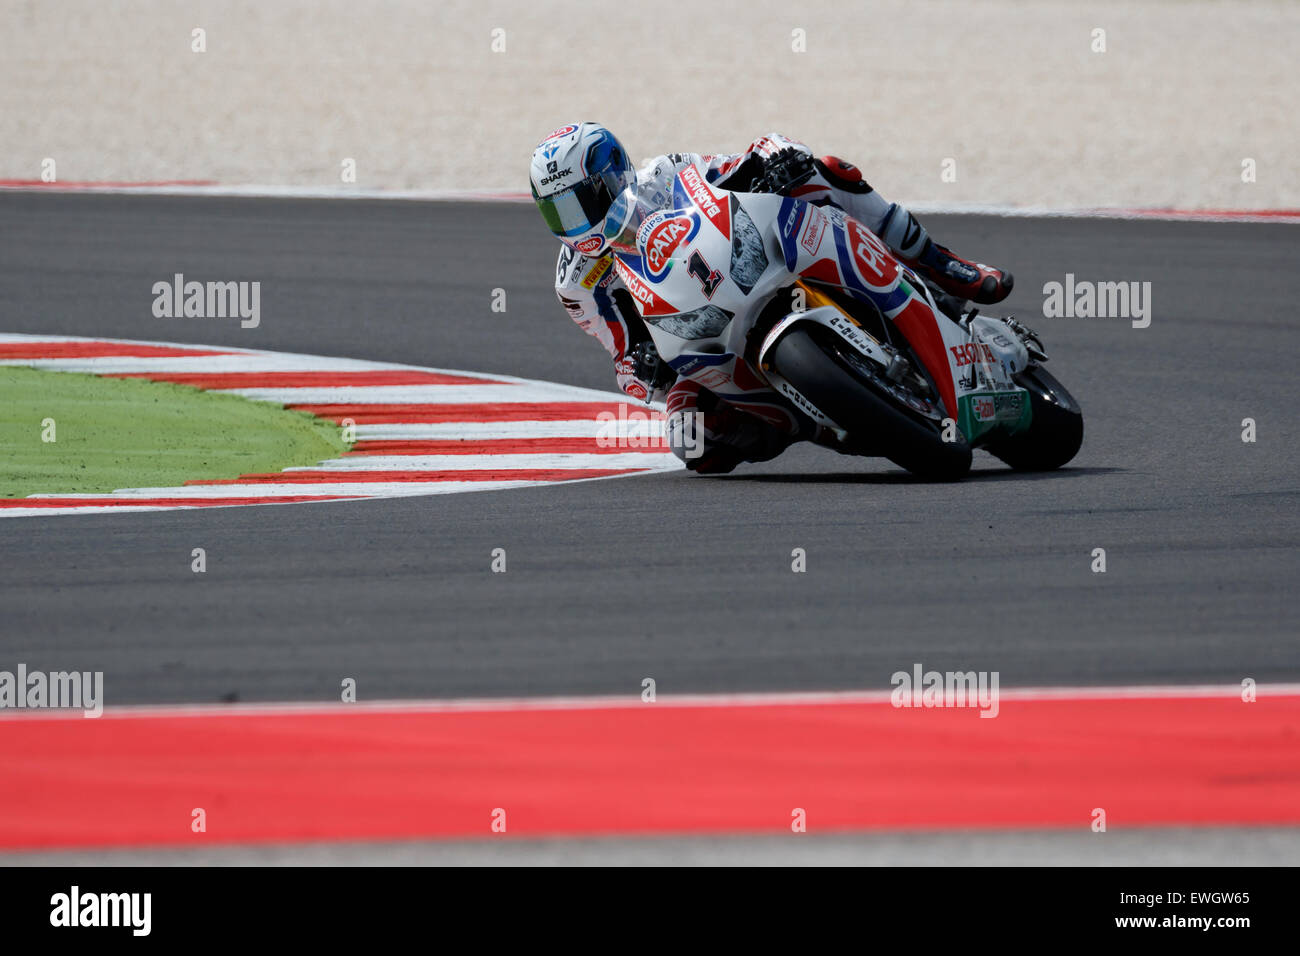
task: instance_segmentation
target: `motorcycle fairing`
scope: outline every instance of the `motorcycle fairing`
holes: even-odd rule
[[[968,347],[982,344],[975,333],[966,331],[939,311],[922,282],[895,258],[880,239],[841,210],[832,207],[820,208],[787,196],[778,214],[777,225],[786,268],[806,279],[838,287],[874,307],[902,333],[939,388],[941,401],[968,440],[973,442],[999,428],[1006,434],[1029,427],[1031,413],[1027,393],[1013,382],[1010,371],[999,360],[988,361],[983,351],[972,357]]]
[[[903,336],[937,385],[943,406],[970,440],[1028,424],[1028,396],[1014,384],[1005,368],[960,350],[975,343],[974,335],[940,313],[922,282],[897,260],[876,235],[836,207],[817,207],[799,199],[770,194],[731,193],[713,189],[692,166],[676,175],[669,205],[640,210],[634,248],[617,251],[615,269],[628,287],[663,359],[680,375],[698,383],[729,402],[794,432],[798,420],[790,402],[744,359],[747,335],[760,308],[795,278],[835,286],[876,308]]]

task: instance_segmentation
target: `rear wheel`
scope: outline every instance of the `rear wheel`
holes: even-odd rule
[[[787,332],[768,353],[767,360],[779,375],[847,432],[849,444],[887,458],[921,478],[944,481],[960,479],[969,471],[972,459],[971,447],[955,425],[948,430],[956,440],[944,441],[944,412],[926,381],[913,374],[911,381],[896,382],[886,378],[882,367],[857,352],[835,333],[820,326],[800,325]]]
[[[1016,383],[1027,390],[1030,397],[1032,418],[1029,429],[984,446],[986,450],[1017,470],[1028,471],[1052,470],[1061,467],[1073,459],[1081,446],[1083,438],[1083,421],[1081,410],[1073,397],[1053,376],[1040,366],[1034,365],[1015,376]]]

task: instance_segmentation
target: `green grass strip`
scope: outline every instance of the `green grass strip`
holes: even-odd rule
[[[348,450],[337,425],[281,406],[174,384],[14,367],[0,367],[0,497],[18,497],[36,493],[104,493],[120,488],[178,486],[191,479],[235,478],[245,473],[274,472],[290,466],[310,465]]]

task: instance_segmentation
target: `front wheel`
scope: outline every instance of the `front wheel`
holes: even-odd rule
[[[1016,470],[1027,471],[1044,471],[1059,468],[1073,459],[1081,446],[1083,438],[1083,419],[1079,405],[1066,389],[1053,376],[1040,366],[1034,365],[1015,376],[1016,383],[1029,392],[1031,407],[1031,421],[1028,429],[984,446],[986,450]]]
[[[963,478],[971,467],[972,451],[965,437],[952,423],[945,429],[943,412],[934,398],[905,393],[884,378],[882,370],[833,332],[817,326],[797,326],[781,337],[766,358],[775,371],[818,409],[848,432],[850,444],[869,448],[917,476],[931,480],[948,481]],[[944,441],[945,432],[956,440]]]

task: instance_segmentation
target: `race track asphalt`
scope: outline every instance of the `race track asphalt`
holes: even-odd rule
[[[642,678],[654,677],[659,693],[818,689],[887,690],[897,669],[998,670],[1002,686],[1297,681],[1300,474],[1295,417],[1300,330],[1289,285],[1300,256],[1300,226],[926,216],[931,233],[963,253],[1013,269],[1019,281],[1006,307],[1040,330],[1053,355],[1049,368],[1076,394],[1086,414],[1086,443],[1070,469],[1020,477],[981,452],[970,480],[952,486],[917,483],[884,460],[850,459],[809,447],[715,480],[680,474],[403,500],[0,520],[0,666],[104,671],[108,704],[335,699],[346,676],[364,699],[640,693]],[[510,374],[606,389],[614,385],[606,354],[570,322],[550,291],[555,247],[529,205],[79,195],[0,193],[0,329],[277,349]],[[234,320],[154,319],[151,286],[180,272],[188,278],[262,281],[262,325],[245,331]],[[1153,322],[1143,330],[1122,319],[1043,319],[1041,286],[1070,272],[1079,279],[1151,282]],[[190,571],[192,548],[207,549],[207,574]],[[509,571],[491,573],[490,552],[505,547]],[[791,572],[793,548],[806,549],[807,573]],[[1257,421],[1258,441],[1242,442],[1242,419]],[[1106,573],[1091,572],[1094,548],[1106,549]],[[492,312],[493,289],[505,289],[507,311]]]

